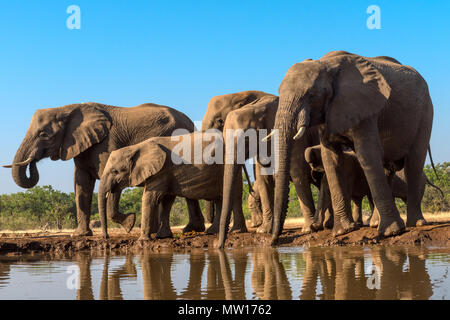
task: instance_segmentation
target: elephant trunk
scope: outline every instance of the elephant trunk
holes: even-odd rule
[[[108,237],[107,228],[107,215],[106,211],[107,201],[107,196],[109,192],[106,189],[104,180],[102,179],[99,187],[98,194],[98,207],[101,224],[102,228],[102,232],[105,239],[109,238]]]
[[[221,214],[220,219],[219,240],[218,244],[218,248],[223,248],[225,243],[226,237],[228,230],[232,206],[232,190],[235,179],[241,165],[233,164],[225,164],[224,167],[223,190],[222,194],[223,198]]]
[[[309,108],[303,107],[300,111],[296,110],[298,107],[298,99],[280,99],[279,109],[276,116],[274,129],[279,129],[279,138],[278,161],[279,163],[278,170],[275,175],[275,190],[274,213],[274,219],[272,237],[272,245],[276,244],[278,238],[282,231],[285,218],[288,206],[289,194],[290,168],[290,160],[293,140],[300,138],[309,123]],[[294,136],[295,130],[296,128],[298,133]]]
[[[29,147],[32,142],[25,138],[21,145],[17,151],[12,165],[12,176],[14,180],[17,185],[23,188],[32,188],[38,183],[39,179],[39,174],[37,169],[36,162],[33,152],[31,152]],[[27,167],[29,167],[30,176],[27,178]],[[23,163],[20,165],[14,165],[19,163]]]

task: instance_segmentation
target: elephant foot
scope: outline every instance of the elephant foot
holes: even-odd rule
[[[369,224],[370,227],[373,228],[378,228],[379,222],[379,220],[377,219],[370,219]]]
[[[79,236],[92,236],[93,234],[92,230],[88,227],[87,228],[83,228],[77,227],[77,229],[73,232],[72,236],[74,237]]]
[[[183,233],[194,232],[201,232],[205,231],[205,227],[204,223],[194,223],[190,222],[183,228],[182,233],[185,234]]]
[[[219,233],[219,225],[217,224],[213,224],[206,230],[206,234],[210,235],[214,235]]]
[[[411,219],[407,219],[406,227],[417,227],[427,225],[428,223],[422,216],[421,218]]]
[[[341,223],[341,225],[334,228],[333,229],[332,233],[333,237],[335,237],[346,234],[359,229],[359,228],[355,223],[351,222],[349,223],[344,223],[346,224]]]
[[[157,239],[172,238],[173,236],[173,234],[170,229],[162,229],[157,232],[156,237]]]
[[[381,236],[388,237],[398,235],[404,232],[405,230],[405,225],[402,219],[398,216],[399,217],[390,217],[382,218],[380,222],[380,224],[378,228],[378,235]]]
[[[126,215],[126,217],[120,223],[127,233],[130,233],[135,224],[136,219],[136,215],[133,213]]]
[[[151,240],[150,236],[146,235],[141,235],[138,239],[138,241],[149,241]]]
[[[259,233],[271,233],[272,231],[272,224],[267,223],[265,224],[264,224],[257,228],[256,232]]]
[[[315,223],[305,222],[303,227],[302,228],[301,233],[304,234],[309,234],[317,231],[320,230],[320,226],[319,228],[316,228],[316,224]]]
[[[254,213],[256,214],[252,214],[251,224],[250,226],[254,228],[256,228],[262,225],[263,221],[262,216],[262,214]]]
[[[244,233],[248,232],[247,228],[244,223],[244,225],[233,225],[233,226],[230,231],[230,233]]]
[[[319,231],[323,230],[325,226],[323,225],[325,224],[315,222],[315,223],[312,224],[311,227],[318,231]]]

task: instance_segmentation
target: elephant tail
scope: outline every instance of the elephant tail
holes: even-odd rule
[[[445,199],[445,195],[443,191],[439,187],[435,185],[427,178],[426,179],[426,184],[427,184],[432,187],[438,190],[441,194],[444,199]]]
[[[432,157],[430,144],[428,147],[428,151],[430,159],[431,164],[437,179],[439,180],[439,177],[435,168],[434,163]]]

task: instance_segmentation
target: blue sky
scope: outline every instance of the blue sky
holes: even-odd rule
[[[450,13],[450,1],[380,1],[376,0],[334,1],[270,1],[266,0],[250,1],[122,1],[48,0],[44,1],[0,1],[0,8],[0,135],[1,143],[0,164],[10,163],[28,127],[33,113],[39,108],[60,106],[71,103],[92,101],[121,106],[131,106],[147,102],[163,104],[177,108],[185,113],[194,121],[201,121],[210,98],[216,95],[246,90],[261,90],[275,94],[286,71],[292,64],[308,58],[318,58],[331,50],[345,50],[367,56],[388,55],[416,68],[428,82],[435,110],[435,116],[431,144],[435,162],[450,161],[450,149],[448,145],[450,106],[450,25],[447,20]],[[73,190],[73,161],[52,161],[47,159],[38,163],[41,178],[38,185],[52,184],[55,188],[68,192]],[[66,27],[67,7],[74,4],[81,8],[81,30],[70,30]],[[381,10],[381,30],[369,30],[366,25],[368,5],[377,4]],[[0,194],[20,191],[11,178],[9,169],[0,168]]]

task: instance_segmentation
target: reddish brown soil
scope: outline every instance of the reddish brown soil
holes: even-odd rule
[[[0,254],[49,253],[71,253],[83,250],[101,251],[106,250],[115,250],[134,253],[144,250],[158,251],[163,249],[186,250],[193,248],[199,248],[214,247],[217,237],[203,233],[175,234],[174,238],[153,240],[144,242],[138,241],[139,231],[135,230],[130,234],[125,234],[123,230],[113,229],[109,240],[105,240],[99,235],[88,237],[72,237],[68,234],[63,235],[53,234],[42,235],[38,234],[25,234],[21,236],[4,234],[0,234]],[[287,228],[280,237],[279,246],[332,246],[355,245],[414,245],[444,247],[450,247],[450,222],[434,222],[429,225],[415,228],[408,228],[405,233],[398,236],[382,239],[377,236],[376,229],[365,227],[351,233],[334,238],[329,230],[322,231],[310,234],[302,234],[300,227]],[[226,244],[227,247],[239,247],[262,246],[270,244],[270,234],[257,234],[252,229],[249,233],[229,234]]]

